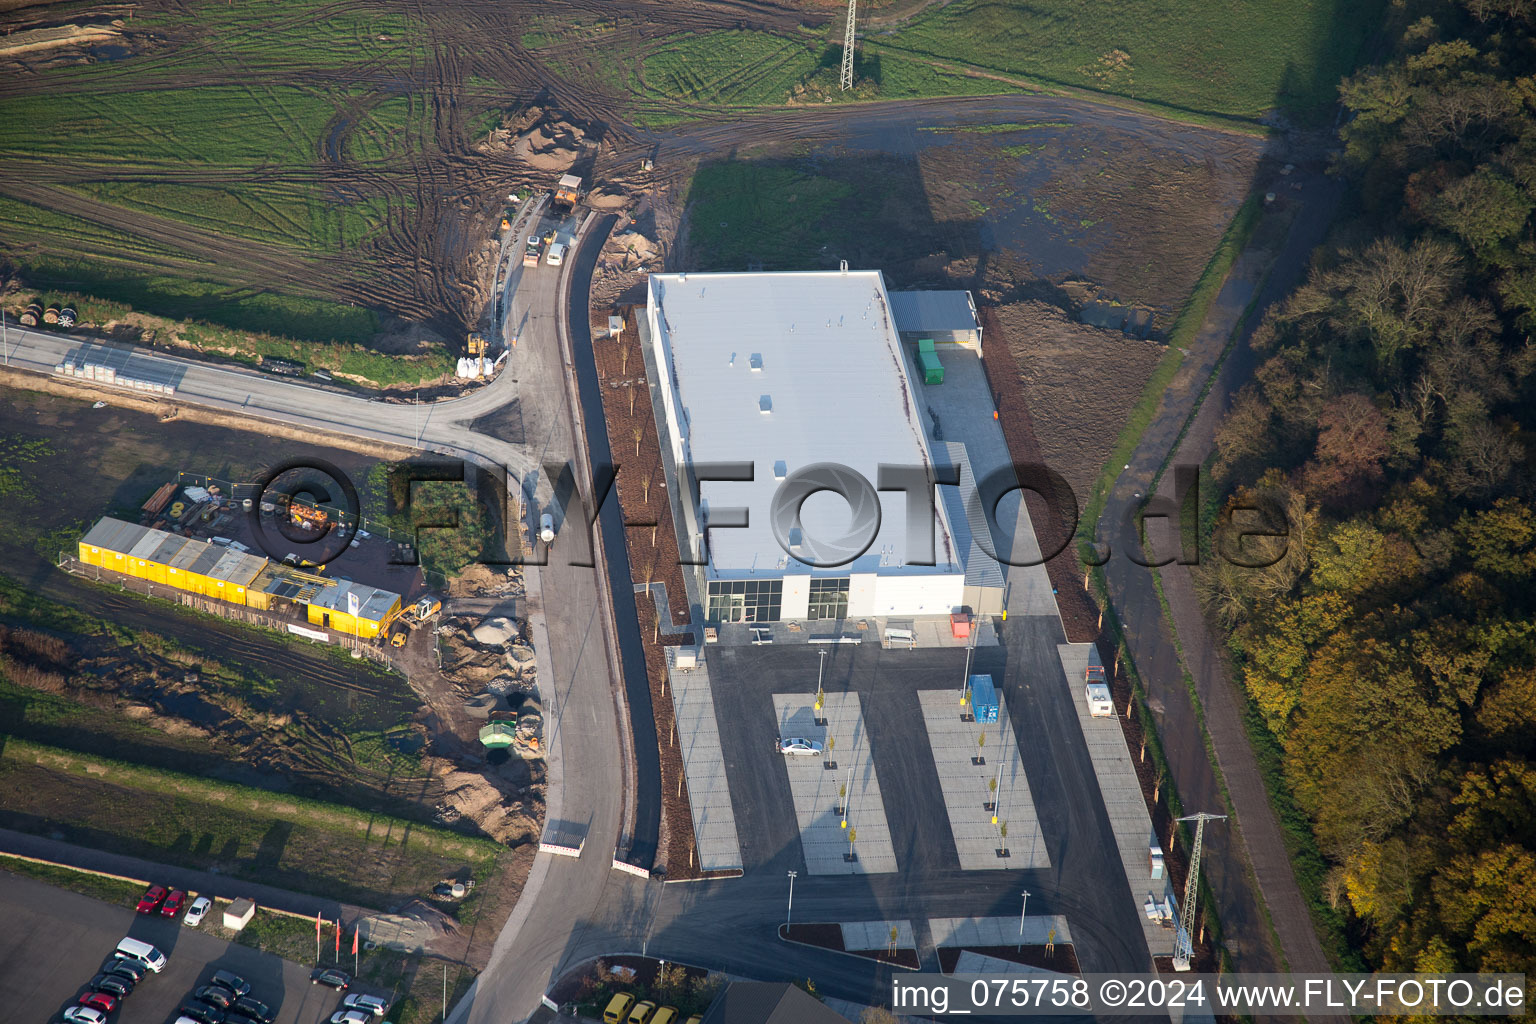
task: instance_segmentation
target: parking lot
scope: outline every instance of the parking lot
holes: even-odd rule
[[[875,779],[895,863],[903,872],[960,871],[984,866],[996,870],[989,813],[983,818],[984,789],[968,802],[976,805],[970,816],[985,820],[987,828],[958,842],[919,694],[952,686],[958,702],[966,652],[959,650],[886,650],[874,644],[836,645],[826,653],[827,708],[842,707],[845,694],[858,700],[857,749]],[[814,853],[805,848],[806,811],[796,775],[829,775],[828,786],[814,810],[829,817],[839,789],[829,778],[836,773],[812,771],[810,765],[788,764],[773,744],[780,732],[798,735],[785,721],[786,695],[806,695],[802,701],[808,708],[815,694],[820,651],[807,645],[706,647],[720,742],[745,868],[770,867],[781,870],[806,866]],[[1044,867],[1057,861],[1071,799],[1063,793],[1055,746],[1080,741],[1052,727],[1047,735],[1042,700],[1052,720],[1060,718],[1060,666],[1052,643],[1029,642],[1011,650],[1001,647],[977,648],[972,671],[991,673],[1003,695],[1012,727],[1005,744],[995,731],[988,757],[1004,757],[1003,793],[1010,822],[1008,868]],[[1060,628],[1053,618],[1016,623],[1044,640]],[[834,752],[839,762],[856,735],[845,727]]]
[[[160,974],[148,973],[108,1019],[111,1024],[168,1024],[176,1019],[177,1005],[217,970],[231,971],[251,983],[252,995],[276,1011],[276,1024],[317,1024],[328,1019],[340,1007],[341,994],[309,983],[309,969],[244,946],[231,944],[181,922],[143,915],[22,877],[0,872],[0,966],[0,1017],[8,1021],[45,1023],[58,1020],[62,1010],[75,1001],[123,936],[130,936],[153,944],[167,955],[168,964]]]

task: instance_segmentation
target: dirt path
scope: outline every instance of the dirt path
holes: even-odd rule
[[[1126,556],[1139,548],[1132,518],[1197,411],[1196,402],[1250,301],[1255,309],[1204,410],[1202,426],[1180,450],[1180,463],[1198,463],[1209,449],[1212,425],[1233,389],[1249,377],[1254,364],[1246,343],[1264,308],[1281,299],[1301,279],[1337,208],[1341,190],[1316,164],[1299,174],[1298,211],[1282,249],[1270,260],[1249,249],[1239,259],[1129,465],[1115,483],[1097,533],[1115,549],[1105,569],[1112,602],[1149,699],[1185,812],[1208,811],[1233,815],[1227,823],[1207,828],[1202,868],[1215,900],[1237,971],[1325,971],[1329,968],[1285,851],[1282,835],[1242,724],[1239,697],[1222,668],[1216,640],[1203,626],[1185,569],[1170,566],[1162,571],[1187,661],[1183,663],[1149,571]],[[1206,720],[1204,733],[1183,676],[1187,664]],[[1205,745],[1207,733],[1231,803],[1226,800]],[[1161,528],[1149,520],[1154,549]],[[1165,490],[1171,492],[1173,473],[1168,473]]]

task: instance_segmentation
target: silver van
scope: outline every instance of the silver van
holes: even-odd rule
[[[129,937],[120,941],[116,948],[116,954],[143,964],[156,973],[161,972],[167,964],[166,955],[151,944]]]

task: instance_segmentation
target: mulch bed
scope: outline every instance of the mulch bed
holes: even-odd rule
[[[841,927],[834,923],[806,923],[787,926],[779,925],[779,938],[840,952],[914,970],[919,969],[920,963],[916,950],[911,948],[897,948],[893,953],[886,948],[871,950],[849,950],[844,947]]]
[[[627,325],[618,342],[603,338],[592,344],[612,454],[617,469],[616,490],[623,518],[631,573],[636,583],[661,582],[666,585],[671,625],[683,625],[689,621],[688,603],[657,433],[635,321],[635,307],[622,310]],[[662,822],[657,866],[669,879],[680,880],[736,875],[740,872],[704,872],[699,866],[681,750],[676,741],[675,711],[666,682],[665,647],[695,642],[691,634],[661,634],[653,599],[647,594],[636,594],[637,613],[658,738],[662,789]],[[607,311],[594,311],[593,322],[606,322]]]
[[[1062,973],[1081,973],[1073,945],[1069,943],[1057,943],[1049,956],[1044,945],[981,947],[942,947],[938,949],[941,971],[953,974],[961,953],[968,951],[992,958],[1045,969]]]
[[[1084,586],[1084,568],[1078,560],[1075,543],[1070,543],[1045,565],[1056,595],[1068,642],[1096,644],[1107,675],[1127,747],[1131,752],[1145,801],[1164,852],[1164,859],[1175,893],[1184,893],[1188,872],[1188,852],[1175,842],[1177,826],[1167,805],[1166,786],[1160,786],[1152,760],[1143,747],[1143,731],[1139,714],[1127,713],[1132,699],[1132,683],[1119,661],[1117,641],[1104,624],[1100,610]],[[1032,420],[1020,386],[1018,367],[1008,347],[1000,338],[996,319],[989,307],[979,309],[984,327],[997,340],[985,347],[983,361],[1010,454],[1017,463],[1043,462]],[[1023,492],[1043,551],[1060,544],[1074,518],[1070,499],[1059,495],[1053,502],[1032,491]],[[1197,935],[1194,970],[1214,971],[1219,963],[1218,951]]]

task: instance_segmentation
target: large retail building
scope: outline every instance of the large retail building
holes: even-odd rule
[[[880,272],[839,270],[826,272],[651,274],[642,329],[669,474],[679,483],[671,495],[680,523],[680,547],[696,566],[705,615],[710,622],[759,622],[871,616],[941,616],[965,605],[980,610],[999,605],[1002,579],[995,565],[973,565],[972,527],[959,496],[970,476],[951,446],[932,440],[918,391],[942,376],[929,338],[904,340]],[[909,494],[899,484],[919,474],[965,474],[960,486],[927,492],[933,509],[909,508]],[[940,344],[980,348],[980,328],[937,331]],[[975,315],[964,292],[949,308]]]

